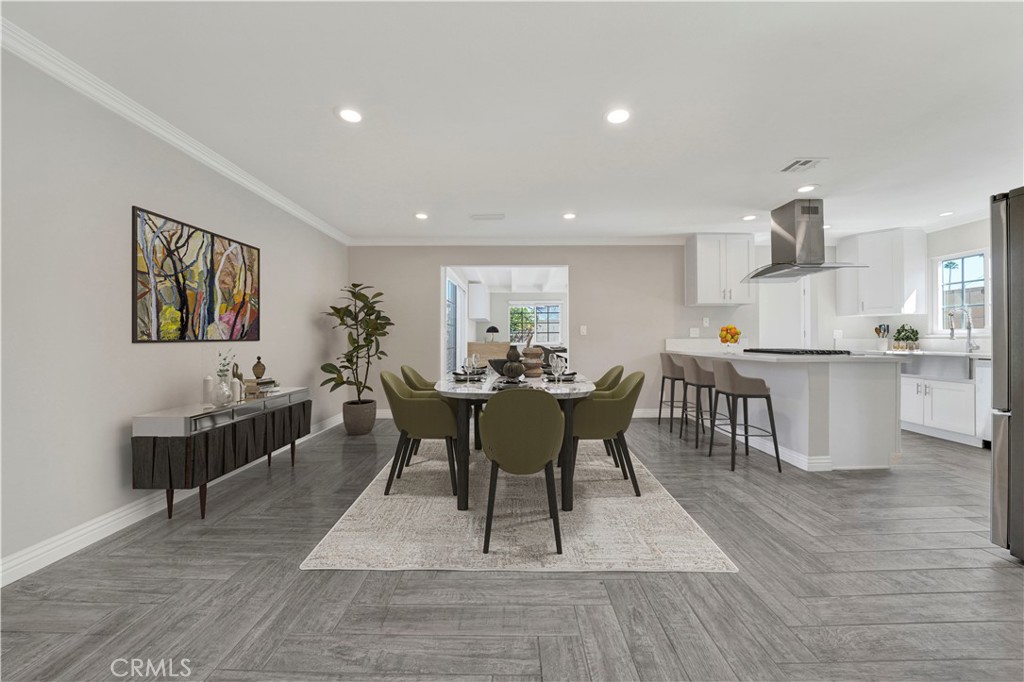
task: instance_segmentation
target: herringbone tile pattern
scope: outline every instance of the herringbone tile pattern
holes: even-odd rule
[[[172,522],[156,515],[2,590],[2,664],[4,680],[93,680],[159,678],[161,673],[116,678],[110,667],[116,658],[175,662],[181,680],[181,659],[188,659],[189,679],[240,682],[275,680],[737,680],[1019,680],[1024,678],[1024,573],[1021,563],[987,542],[988,452],[905,433],[902,463],[890,471],[812,474],[788,466],[778,475],[771,458],[755,452],[730,473],[724,445],[710,460],[649,420],[638,420],[628,434],[634,452],[741,569],[735,574],[364,572],[299,571],[297,566],[392,455],[397,438],[391,423],[380,423],[371,436],[349,439],[336,429],[301,445],[294,470],[282,456],[270,470],[259,463],[211,489],[207,520],[199,520],[195,497],[178,505]]]

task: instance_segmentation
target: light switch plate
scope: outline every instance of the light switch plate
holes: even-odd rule
[[[582,324],[579,328],[579,333],[582,337],[587,335],[587,326]]]
[[[704,328],[710,327],[710,318],[708,317],[703,317],[702,319],[702,323]]]
[[[691,327],[689,331],[689,334],[691,338],[699,338],[700,336],[700,328],[696,327]]]

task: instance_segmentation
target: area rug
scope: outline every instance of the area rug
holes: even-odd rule
[[[499,474],[489,555],[482,554],[490,463],[479,451],[470,454],[469,511],[457,511],[442,442],[425,442],[386,497],[383,493],[391,463],[386,466],[301,564],[304,570],[398,570],[736,572],[736,566],[642,464],[633,458],[642,497],[635,497],[630,481],[624,480],[600,442],[581,442],[574,481],[574,511],[560,513],[563,555],[556,554],[543,473],[531,476]]]

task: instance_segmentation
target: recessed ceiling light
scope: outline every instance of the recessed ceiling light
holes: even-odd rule
[[[939,217],[947,217],[953,215],[953,211],[947,211],[939,214]]]
[[[819,187],[812,184],[810,185],[805,185],[797,188],[796,191],[800,193],[805,193],[813,191]]]
[[[425,220],[428,218],[428,214],[420,212],[415,214],[415,217],[420,220]]]
[[[627,110],[621,109],[617,109],[607,113],[606,119],[609,123],[616,124],[622,124],[630,118],[630,114]]]
[[[567,220],[571,220],[576,218],[576,214],[574,213],[569,212],[562,215],[563,219]]]
[[[742,217],[743,222],[744,221],[751,221],[756,219],[758,217],[755,215],[747,215]]]
[[[357,111],[350,109],[339,109],[337,112],[338,117],[347,122],[354,123],[359,123],[362,119],[362,115]]]
[[[831,229],[832,226],[829,224],[827,224],[823,226],[823,229]]]

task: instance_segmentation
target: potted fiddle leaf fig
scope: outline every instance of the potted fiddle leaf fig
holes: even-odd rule
[[[381,346],[381,339],[388,335],[393,322],[380,308],[383,292],[371,292],[372,286],[357,283],[353,283],[342,289],[344,306],[332,306],[325,314],[335,319],[337,323],[334,328],[343,328],[346,333],[347,350],[337,359],[337,363],[324,363],[320,369],[330,376],[321,383],[323,387],[329,385],[332,392],[344,386],[355,387],[355,399],[343,403],[343,418],[346,431],[351,435],[362,435],[370,432],[374,425],[376,413],[376,400],[362,397],[373,390],[368,384],[369,373],[373,361],[388,356]]]

